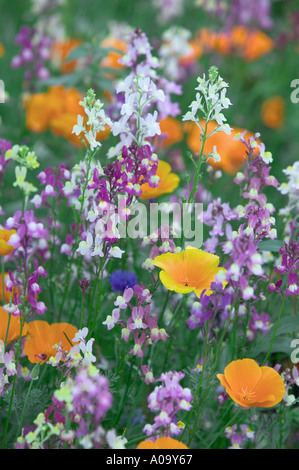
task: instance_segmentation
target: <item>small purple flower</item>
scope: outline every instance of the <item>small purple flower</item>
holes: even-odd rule
[[[263,312],[259,314],[255,311],[250,319],[249,324],[249,330],[254,334],[255,334],[259,331],[263,334],[264,334],[270,329],[271,325],[270,321],[270,317],[267,313]],[[254,336],[251,336],[250,335],[249,339],[253,340]]]

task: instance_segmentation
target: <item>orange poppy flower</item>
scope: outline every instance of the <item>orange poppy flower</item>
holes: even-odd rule
[[[199,41],[195,40],[197,39],[193,39],[189,41],[189,46],[191,47],[191,51],[187,54],[181,57],[180,60],[180,64],[182,65],[186,65],[194,63],[197,60],[203,55],[203,48]]]
[[[139,443],[136,449],[153,449],[157,450],[162,449],[188,449],[188,447],[183,443],[175,439],[168,437],[162,437],[157,439],[155,440],[157,441],[147,440],[143,441]]]
[[[78,146],[83,146],[78,136],[72,134],[73,127],[77,122],[77,118],[78,114],[84,115],[83,107],[79,103],[82,99],[81,93],[74,88],[67,89],[62,86],[49,87],[48,92],[35,94],[28,98],[25,103],[26,111],[26,126],[28,130],[37,133],[45,132],[49,127],[54,134],[63,136],[72,143]]]
[[[245,408],[256,407],[271,407],[276,405],[283,399],[285,392],[285,386],[282,378],[275,369],[265,366],[260,366],[252,359],[245,358],[231,362],[225,369],[223,374],[217,374],[217,377],[225,388],[227,393],[236,403]]]
[[[11,315],[10,317],[10,321],[7,339],[7,344],[19,338],[20,334],[20,320],[19,316],[15,316]],[[0,305],[0,340],[5,341],[9,316],[9,315]],[[23,326],[22,332],[22,336],[25,336],[27,333],[27,325],[26,322]]]
[[[219,257],[191,246],[178,253],[172,253],[168,252],[158,256],[151,263],[161,269],[159,276],[162,283],[167,289],[179,293],[187,293],[194,292],[199,298],[202,291],[206,289],[206,295],[210,295],[212,292],[210,288],[211,284],[215,279],[215,275],[225,268],[219,267]]]
[[[107,48],[116,49],[115,51],[113,50],[109,51],[107,55],[101,62],[101,67],[109,68],[114,69],[120,69],[126,67],[118,61],[122,58],[123,54],[127,52],[127,43],[124,41],[117,38],[108,37],[101,42],[101,48]]]
[[[160,181],[158,187],[150,187],[148,183],[141,184],[142,195],[138,197],[145,200],[154,198],[153,199],[165,194],[171,193],[178,187],[180,180],[179,176],[176,174],[171,172],[171,167],[169,163],[165,161],[160,160],[158,164],[156,175],[159,176]]]
[[[0,57],[2,57],[4,55],[5,51],[4,47],[2,43],[0,43]]]
[[[210,137],[206,139],[204,150],[204,153],[207,155],[213,151],[214,146],[216,146],[221,158],[219,162],[215,162],[212,157],[206,162],[215,169],[223,170],[225,173],[233,175],[237,173],[244,164],[246,156],[244,144],[240,140],[236,140],[236,136],[240,133],[244,133],[245,129],[235,127],[229,135],[222,131],[214,134]],[[187,136],[186,141],[188,146],[193,153],[199,153],[201,144],[200,137],[201,131],[197,125],[192,122],[187,122],[184,128],[186,130]],[[216,123],[210,120],[207,127],[207,136],[214,130]],[[247,138],[253,136],[253,134],[247,131],[246,136]],[[205,121],[201,120],[200,122],[203,128],[205,127]]]
[[[76,60],[72,60],[66,61],[71,51],[77,47],[82,43],[82,40],[77,38],[69,38],[64,41],[58,41],[54,42],[51,51],[52,59],[57,62],[60,69],[62,73],[70,73],[76,68],[78,61]]]
[[[32,94],[25,102],[26,114],[26,126],[29,131],[39,133],[43,132],[49,128],[51,120],[61,115],[65,110],[65,93],[66,89],[62,86],[55,86],[53,87],[49,87],[47,91],[43,93]],[[78,100],[82,99],[81,95],[78,95]]]
[[[52,131],[54,135],[61,136],[65,138],[74,145],[80,148],[83,144],[77,135],[73,134],[72,131],[74,126],[77,122],[77,116],[72,113],[63,113],[57,117],[52,119],[50,122],[51,131]]]
[[[54,135],[65,137],[71,143],[76,146],[80,147],[84,145],[78,135],[72,133],[74,125],[77,124],[77,115],[85,116],[85,112],[80,102],[83,98],[80,92],[74,88],[67,89],[62,86],[52,86],[44,93],[35,94],[28,98],[25,103],[26,113],[26,126],[29,131],[40,133],[50,129]],[[104,130],[99,132],[97,138],[101,141],[108,138],[110,131],[109,125]]]
[[[159,124],[161,132],[161,136],[163,136],[162,144],[162,148],[168,147],[173,145],[179,142],[183,139],[183,132],[182,127],[179,121],[172,117],[170,116],[160,120]]]
[[[284,124],[285,112],[285,104],[284,99],[280,96],[275,96],[271,98],[264,101],[262,105],[262,119],[265,125],[270,128],[275,129],[279,128]]]
[[[25,124],[27,129],[35,133],[41,133],[47,130],[52,113],[51,109],[48,105],[48,99],[46,93],[37,93],[27,98],[25,103],[26,111],[26,122]]]
[[[60,115],[64,110],[64,87],[60,86],[49,87],[48,92],[34,94],[28,97],[25,102],[26,118],[26,128],[30,131],[37,133],[45,132],[49,127],[51,119]]]
[[[256,60],[271,51],[274,46],[273,40],[266,34],[262,31],[258,30],[252,30],[243,26],[235,26],[230,31],[220,32],[215,32],[205,28],[199,31],[196,36],[198,41],[201,43],[204,50],[210,52],[217,52],[224,55],[237,54],[245,60],[249,62]]]
[[[48,361],[51,356],[56,356],[57,351],[53,346],[60,343],[63,350],[69,350],[72,346],[70,343],[78,331],[77,328],[70,324],[66,323],[57,323],[49,324],[48,322],[41,320],[36,320],[28,323],[27,338],[24,347],[24,351],[30,362],[35,363]]]
[[[14,247],[13,246],[8,244],[8,240],[9,241],[11,236],[17,232],[13,229],[12,230],[0,229],[0,255],[5,256],[11,253],[14,249]]]
[[[256,30],[257,31],[252,31],[248,33],[248,38],[245,46],[243,55],[245,59],[249,62],[256,60],[261,57],[272,51],[274,47],[274,43],[272,39],[262,31]]]

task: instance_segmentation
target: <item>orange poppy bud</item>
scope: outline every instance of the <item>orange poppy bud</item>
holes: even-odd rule
[[[262,105],[262,119],[265,125],[270,128],[275,129],[280,127],[284,124],[285,110],[285,104],[284,99],[280,96],[275,96],[271,98],[264,101]]]

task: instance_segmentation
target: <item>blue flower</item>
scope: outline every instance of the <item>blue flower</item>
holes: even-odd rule
[[[122,294],[126,288],[129,287],[133,288],[137,283],[137,278],[135,274],[136,273],[119,270],[111,274],[110,278],[107,280],[110,282],[113,291],[120,291]]]

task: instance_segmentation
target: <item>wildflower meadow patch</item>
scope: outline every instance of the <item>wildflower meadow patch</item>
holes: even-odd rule
[[[189,464],[196,450],[298,449],[299,443],[299,238],[299,105],[298,101],[299,11],[292,2],[277,1],[133,0],[104,2],[71,0],[14,0],[3,3],[0,42],[0,443],[2,449],[29,450],[97,449],[109,451],[106,465],[129,464],[139,466],[140,450],[150,450],[158,464]]]

